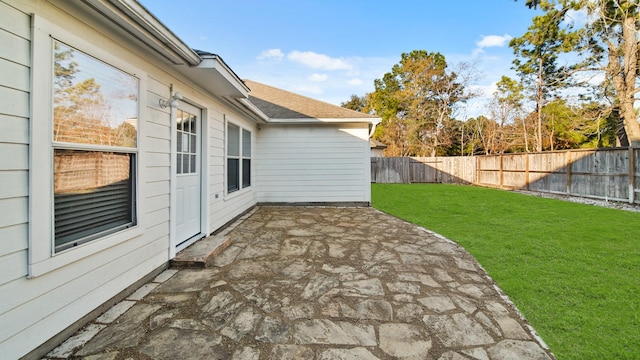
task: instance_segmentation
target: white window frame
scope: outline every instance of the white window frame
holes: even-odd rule
[[[146,73],[96,45],[57,26],[37,15],[32,15],[31,108],[29,178],[29,222],[28,277],[36,277],[92,255],[142,235],[140,200],[141,169],[142,157],[141,144],[143,129],[143,112],[146,101]],[[139,80],[138,97],[138,127],[137,146],[135,150],[136,162],[135,177],[133,183],[135,190],[135,211],[136,225],[60,252],[56,253],[54,234],[53,153],[54,149],[52,136],[53,114],[53,47],[54,39],[64,43],[135,77]]]
[[[250,129],[241,125],[237,122],[226,120],[225,116],[225,147],[224,151],[225,157],[225,161],[224,165],[225,171],[224,186],[225,190],[225,194],[227,198],[249,191],[253,185],[253,154],[254,150],[253,141],[253,131]],[[229,137],[229,133],[228,129],[229,125],[235,126],[239,128],[239,155],[237,156],[229,157],[228,153]],[[239,189],[229,192],[228,186],[229,188],[228,179],[229,173],[228,160],[231,159],[238,159],[238,177]],[[247,186],[243,186],[243,160],[248,160],[250,160],[250,166],[251,170],[250,175],[250,184]],[[249,132],[250,136],[251,150],[250,156],[245,156],[243,149],[243,132],[245,131]]]

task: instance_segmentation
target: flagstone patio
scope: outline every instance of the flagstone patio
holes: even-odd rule
[[[359,207],[258,207],[223,232],[193,245],[178,257],[177,268],[171,268],[108,311],[47,355],[47,359],[82,357],[93,359],[428,359],[453,360],[476,359],[554,359],[551,353],[506,297],[471,256],[458,245],[432,232],[370,208]],[[197,248],[205,249],[216,256],[197,254]]]

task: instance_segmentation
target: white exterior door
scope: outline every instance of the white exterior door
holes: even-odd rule
[[[176,231],[177,243],[179,247],[189,246],[184,243],[190,240],[196,241],[201,232],[201,126],[201,110],[180,100],[176,113],[176,175]]]

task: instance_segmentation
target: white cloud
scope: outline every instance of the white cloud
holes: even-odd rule
[[[590,16],[585,9],[579,10],[568,10],[565,19],[566,23],[574,26],[577,28],[581,27],[587,24],[593,23],[596,15]]]
[[[491,35],[485,36],[479,41],[476,44],[478,48],[495,47],[504,47],[506,43],[512,39],[513,37],[507,34],[501,36],[497,35]]]
[[[314,73],[307,78],[311,81],[318,82],[322,82],[327,80],[328,76],[325,74]]]
[[[242,77],[290,91],[332,104],[339,106],[342,102],[348,101],[353,94],[361,96],[374,90],[374,79],[381,78],[385,73],[390,71],[392,67],[399,59],[395,56],[387,58],[367,57],[340,57],[352,67],[348,70],[329,71],[324,69],[311,70],[306,66],[295,64],[287,58],[288,53],[285,53],[284,61],[259,61],[254,58],[250,65],[245,65],[234,70]],[[311,74],[326,74],[327,78],[323,81],[312,81]]]
[[[257,57],[258,60],[273,59],[277,60],[281,60],[284,58],[284,54],[282,53],[281,49],[269,49],[261,52]]]
[[[333,58],[326,55],[309,51],[303,52],[297,51],[293,51],[287,55],[289,60],[303,64],[313,69],[336,70],[348,70],[352,69],[352,65],[341,59]]]

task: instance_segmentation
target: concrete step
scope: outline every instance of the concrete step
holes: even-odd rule
[[[170,262],[170,267],[175,268],[205,268],[211,265],[215,257],[231,245],[232,241],[230,234],[234,229],[257,210],[257,207],[253,207],[231,221],[216,233],[201,239],[179,252]]]
[[[203,268],[207,267],[212,263],[213,259],[231,244],[231,237],[225,234],[219,234],[217,235],[212,235],[199,240],[193,244],[178,253],[171,261],[170,266],[173,268]]]

